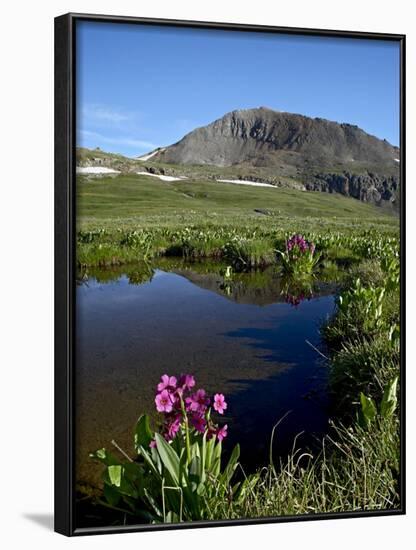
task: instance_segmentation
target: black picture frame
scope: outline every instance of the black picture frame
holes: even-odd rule
[[[395,515],[405,514],[406,504],[405,479],[406,475],[405,452],[405,427],[406,392],[405,369],[405,243],[406,213],[405,190],[406,141],[405,122],[405,35],[301,28],[294,28],[213,22],[188,21],[70,13],[55,18],[55,348],[55,531],[67,536],[188,528],[254,524]],[[75,186],[75,127],[76,121],[75,84],[75,29],[78,21],[109,22],[119,24],[133,24],[234,31],[239,32],[255,32],[324,37],[336,37],[374,40],[395,41],[400,44],[400,139],[401,161],[400,165],[401,201],[400,231],[401,263],[401,469],[401,509],[361,512],[347,512],[216,521],[161,525],[146,525],[93,528],[75,528],[74,448],[74,381],[76,375],[74,361],[74,333],[76,320],[75,309],[76,226],[75,219],[76,207]]]

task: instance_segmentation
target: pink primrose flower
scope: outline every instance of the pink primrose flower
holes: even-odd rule
[[[220,414],[222,415],[227,408],[227,403],[225,402],[225,398],[223,394],[218,394],[217,392],[214,397],[214,401],[213,406],[216,411]]]
[[[224,426],[219,429],[218,429],[216,434],[219,441],[221,441],[227,437],[228,433],[228,426],[226,423]]]
[[[195,415],[191,418],[191,423],[195,429],[197,431],[203,434],[206,428],[206,421],[204,417],[205,416]]]
[[[190,397],[186,399],[187,409],[194,412],[204,413],[206,409],[210,402],[209,398],[208,398],[204,389],[200,389]]]
[[[178,382],[178,386],[182,388],[184,390],[189,390],[195,386],[195,379],[193,375],[187,374],[185,375],[181,375]]]
[[[180,428],[181,418],[180,416],[176,416],[171,422],[167,424],[167,430],[166,434],[169,441],[174,439],[176,436]]]
[[[177,381],[176,377],[167,375],[166,374],[161,377],[161,382],[158,384],[157,388],[158,392],[160,392],[165,389],[176,389]]]
[[[158,412],[164,412],[168,413],[172,411],[173,407],[173,400],[171,394],[165,389],[155,396],[155,400],[156,408]]]

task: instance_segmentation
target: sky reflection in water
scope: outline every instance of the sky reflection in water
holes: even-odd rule
[[[228,447],[237,442],[241,444],[242,462],[249,470],[267,464],[271,429],[286,412],[291,411],[277,430],[274,451],[276,457],[287,452],[298,433],[305,432],[301,439],[305,444],[310,442],[310,433],[325,433],[327,421],[325,386],[326,370],[317,353],[306,341],[319,346],[319,324],[333,311],[334,303],[333,291],[324,285],[308,300],[304,300],[295,307],[287,302],[281,281],[275,274],[239,275],[232,292],[221,287],[222,279],[217,270],[200,270],[182,265],[169,272],[157,268],[151,278],[141,284],[130,284],[141,277],[98,271],[77,289],[76,391],[77,481],[99,483],[99,469],[88,457],[89,451],[108,446],[113,438],[128,452],[132,452],[132,430],[137,417],[143,412],[154,412],[154,389],[162,373],[177,374],[188,372],[195,375],[198,383],[211,392],[219,391],[226,395],[228,404],[226,421],[229,426]]]

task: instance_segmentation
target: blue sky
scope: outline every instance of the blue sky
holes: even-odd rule
[[[399,45],[395,42],[281,35],[90,22],[77,22],[77,144],[135,156],[157,147],[174,143],[195,127],[202,126],[233,110],[260,106],[358,125],[366,131],[395,145],[399,145]]]

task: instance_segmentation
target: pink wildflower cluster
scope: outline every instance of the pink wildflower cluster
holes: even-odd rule
[[[299,234],[295,234],[290,238],[286,242],[286,248],[287,252],[291,252],[295,254],[299,253],[304,254],[305,252],[309,252],[313,255],[315,251],[315,247],[314,243],[307,241],[303,236]]]
[[[164,374],[157,386],[155,400],[156,410],[164,415],[162,433],[166,440],[170,442],[184,429],[186,424],[197,433],[203,434],[207,433],[207,440],[215,435],[220,442],[227,436],[227,425],[220,427],[214,423],[211,417],[211,406],[221,416],[228,407],[223,394],[216,393],[211,400],[204,389],[196,389],[195,377],[189,374],[182,375],[178,378]],[[153,441],[150,446],[155,446]]]
[[[287,292],[285,298],[286,303],[290,304],[290,305],[295,307],[299,306],[302,302],[306,300],[309,301],[313,298],[313,295],[312,290],[305,290],[303,291]]]
[[[299,306],[301,302],[305,300],[305,295],[302,293],[297,295],[289,294],[289,292],[286,296],[286,303],[287,303],[295,307]]]

